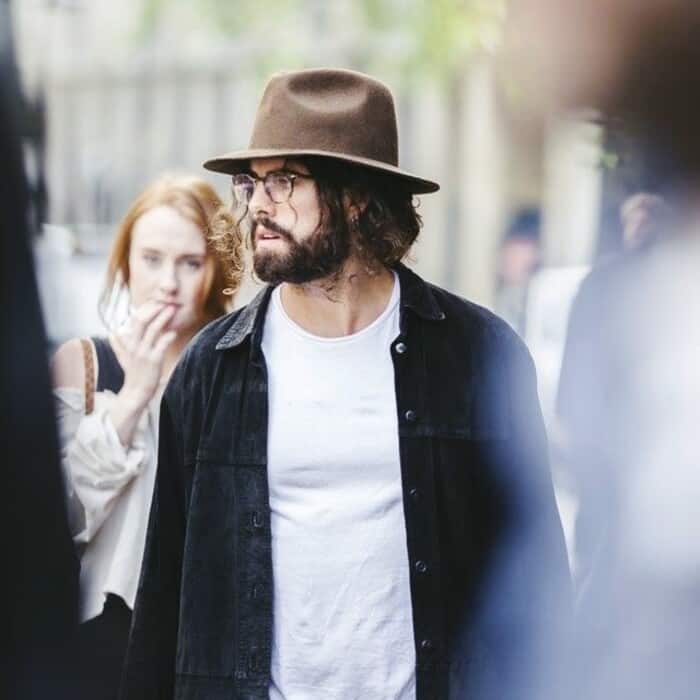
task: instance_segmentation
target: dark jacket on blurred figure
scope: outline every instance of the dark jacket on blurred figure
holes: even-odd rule
[[[526,700],[545,697],[557,642],[569,616],[569,580],[566,554],[549,472],[546,440],[538,402],[534,369],[526,348],[506,324],[485,310],[424,282],[401,264],[397,268],[401,288],[400,335],[392,345],[416,655],[417,700],[457,698]],[[189,347],[171,379],[162,402],[158,475],[123,687],[123,699],[168,699],[267,698],[270,673],[273,580],[266,458],[267,438],[267,377],[261,346],[262,326],[272,289],[266,288],[249,306],[207,326]]]
[[[700,638],[700,549],[697,545],[698,464],[700,460],[698,433],[700,369],[697,350],[700,345],[700,239],[693,233],[671,229],[651,246],[630,252],[597,266],[584,281],[572,307],[558,395],[558,411],[568,439],[568,457],[576,482],[579,504],[576,534],[577,591],[575,657],[571,691],[565,696],[574,700],[694,700],[700,683],[696,652]]]

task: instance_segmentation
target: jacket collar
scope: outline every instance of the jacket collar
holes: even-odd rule
[[[440,307],[429,284],[402,263],[398,263],[394,268],[398,274],[401,292],[401,301],[400,301],[402,316],[404,309],[409,309],[425,320],[438,321],[445,319],[445,314]]]
[[[268,285],[259,292],[237,315],[233,323],[219,340],[216,346],[216,350],[227,350],[238,346],[255,331],[260,331],[274,286]]]
[[[394,268],[398,274],[401,293],[400,298],[401,316],[406,308],[410,310],[425,320],[436,321],[444,320],[445,316],[437,301],[429,284],[402,263],[398,263]],[[227,350],[238,346],[249,336],[253,334],[259,340],[266,312],[270,299],[273,287],[268,285],[258,293],[250,303],[242,309],[232,324],[218,342],[216,346],[216,350]]]

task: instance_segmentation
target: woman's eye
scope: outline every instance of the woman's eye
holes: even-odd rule
[[[203,262],[199,260],[187,260],[185,264],[186,264],[187,268],[194,271],[197,270],[201,269]]]
[[[157,256],[149,254],[145,254],[143,255],[143,259],[149,266],[153,266],[155,265],[159,262],[159,258]]]

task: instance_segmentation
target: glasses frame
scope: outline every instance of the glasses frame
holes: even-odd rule
[[[281,204],[290,201],[294,192],[295,181],[299,178],[314,179],[312,175],[284,169],[280,170],[270,171],[261,177],[249,172],[235,173],[232,177],[232,189],[235,199],[248,206],[260,181],[262,183],[265,191],[269,199],[276,204]],[[290,182],[289,192],[286,198],[278,201],[274,199],[271,193],[270,188],[271,177],[281,175],[287,177]],[[236,195],[235,188],[234,178],[241,175],[247,176],[253,183],[253,187],[250,196],[247,200],[242,200]]]

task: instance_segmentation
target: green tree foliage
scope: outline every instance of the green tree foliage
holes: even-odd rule
[[[363,61],[379,62],[390,68],[421,76],[448,78],[463,66],[471,51],[492,50],[498,46],[506,13],[507,0],[278,0],[263,2],[256,0],[144,0],[141,22],[141,36],[145,38],[155,33],[162,21],[170,21],[186,10],[184,22],[190,22],[196,16],[198,28],[222,40],[235,40],[255,43],[258,36],[260,45],[273,62],[283,56],[287,65],[300,65],[308,51],[308,42],[314,40],[314,31],[326,38],[332,35],[349,38],[355,55]],[[288,34],[281,38],[281,32],[292,27],[304,27],[308,30],[296,40]]]
[[[276,0],[272,3],[258,0],[143,0],[140,27],[142,36],[149,37],[156,33],[161,24],[181,25],[185,22],[190,23],[196,18],[193,29],[208,31],[214,37],[218,36],[238,39],[242,37],[260,35],[260,31],[268,31],[273,24],[286,23],[302,14],[304,7],[307,3],[303,0]]]
[[[406,0],[402,2],[392,2],[388,0],[360,0],[359,4],[368,30],[396,33],[406,38],[408,49],[401,59],[405,69],[446,77],[462,66],[470,53],[476,50],[492,50],[498,46],[506,13],[506,0]]]

